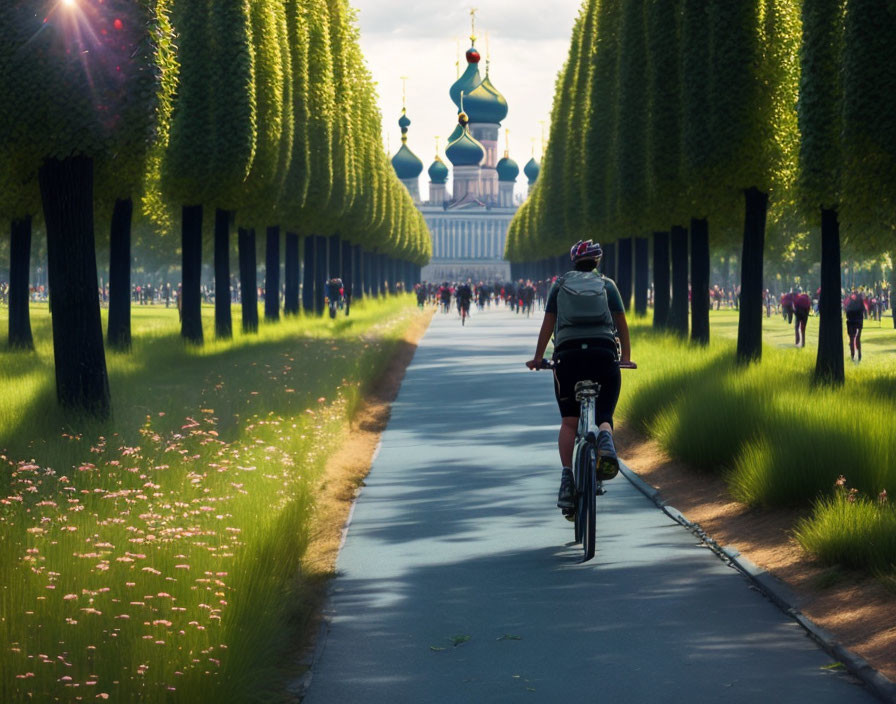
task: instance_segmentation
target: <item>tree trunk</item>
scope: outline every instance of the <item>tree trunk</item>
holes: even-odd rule
[[[8,343],[10,348],[33,350],[34,346],[30,318],[30,293],[29,282],[32,234],[32,220],[30,216],[11,222],[10,254],[9,318],[8,325]]]
[[[221,339],[231,339],[233,335],[230,281],[230,225],[233,213],[217,208],[215,215],[214,246],[215,292],[215,322],[216,338]]]
[[[316,315],[323,315],[325,307],[326,280],[328,269],[328,242],[326,237],[320,236],[315,236],[315,267],[314,274],[315,292],[314,297],[315,309]]]
[[[267,227],[266,236],[265,299],[265,319],[269,321],[279,321],[280,299],[280,227]]]
[[[360,300],[363,296],[363,276],[364,278],[363,266],[364,256],[360,245],[356,245],[352,247],[353,270],[353,277],[352,288],[354,300]]]
[[[304,241],[303,264],[302,306],[304,314],[309,315],[314,314],[315,301],[315,237],[306,234]]]
[[[617,241],[617,276],[616,283],[623,301],[623,306],[627,312],[631,306],[632,292],[632,265],[633,261],[632,238],[624,238]]]
[[[244,333],[257,333],[259,325],[259,320],[257,303],[258,299],[256,247],[255,231],[238,228],[238,251],[240,274],[241,308],[242,312],[242,329]]]
[[[768,199],[768,195],[753,187],[745,191],[745,219],[741,265],[741,297],[737,346],[737,358],[739,363],[747,363],[760,360],[762,353],[762,333],[763,303],[762,299],[764,246]]]
[[[342,273],[341,262],[341,238],[337,235],[331,235],[328,239],[329,254],[328,259],[328,278],[340,278]]]
[[[53,297],[53,312],[52,319],[57,397],[61,406],[77,411],[85,411],[104,420],[111,414],[111,403],[104,349],[98,290],[94,227],[93,160],[83,156],[72,156],[61,160],[48,158],[39,169],[39,182],[47,235],[49,282]]]
[[[654,309],[653,328],[661,330],[668,328],[671,296],[670,289],[670,265],[669,232],[654,232],[653,266],[654,282]]]
[[[684,338],[688,337],[689,321],[688,261],[688,232],[686,228],[679,226],[672,226],[670,234],[672,300],[668,320],[668,328]]]
[[[896,296],[896,249],[891,251],[890,285],[889,300],[890,310],[894,329],[896,329],[896,300],[894,300],[894,296]]]
[[[202,344],[203,334],[201,311],[202,222],[203,216],[203,206],[184,206],[182,210],[182,279],[181,302],[181,334],[189,343]]]
[[[352,299],[354,280],[353,251],[354,249],[349,242],[343,240],[341,256],[342,266],[341,276],[344,285],[346,308],[346,315],[350,314],[350,308]]]
[[[635,284],[634,288],[635,308],[636,315],[641,316],[646,316],[647,312],[649,279],[649,242],[647,238],[635,238]]]
[[[691,219],[691,300],[692,326],[691,341],[701,345],[707,345],[710,340],[710,322],[709,318],[710,306],[709,290],[710,284],[710,252],[708,223],[707,219]]]
[[[296,233],[286,232],[285,240],[284,282],[285,286],[284,315],[297,315],[299,311],[299,272],[300,268],[299,247],[299,238]]]
[[[107,340],[110,348],[124,351],[131,349],[131,230],[133,203],[131,199],[119,199],[115,201],[110,231],[109,298],[109,309],[107,329]]]
[[[603,246],[603,255],[601,271],[607,277],[615,281],[617,276],[616,257],[616,248],[614,243],[610,243]]]
[[[840,297],[841,287],[840,235],[839,230],[838,214],[836,210],[821,209],[821,289],[819,303],[819,340],[814,378],[816,383],[838,386],[844,384],[844,355],[842,309]]]

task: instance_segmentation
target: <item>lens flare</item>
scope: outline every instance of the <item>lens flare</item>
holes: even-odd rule
[[[61,5],[65,7],[72,7],[76,6],[77,2],[77,0],[60,0]]]

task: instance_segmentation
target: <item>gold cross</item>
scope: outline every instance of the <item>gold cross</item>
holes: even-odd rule
[[[402,101],[403,110],[406,109],[406,101],[407,93],[406,95],[407,81],[409,80],[407,76],[401,76],[400,78],[402,82],[403,86],[403,92]]]
[[[471,40],[474,45],[477,38],[476,33],[476,15],[478,11],[478,8],[470,8],[470,14],[472,22],[472,29]]]

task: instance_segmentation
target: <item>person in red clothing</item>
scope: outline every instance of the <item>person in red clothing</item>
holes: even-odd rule
[[[782,315],[789,325],[793,322],[793,313],[794,315],[793,300],[794,296],[792,292],[787,292],[782,295],[780,300]]]
[[[795,320],[795,330],[796,346],[801,348],[805,346],[805,335],[807,323],[811,307],[811,300],[808,294],[804,293],[801,288],[798,288],[793,298],[793,309]]]

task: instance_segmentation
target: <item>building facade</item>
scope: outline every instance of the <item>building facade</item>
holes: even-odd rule
[[[510,265],[504,258],[507,231],[519,205],[514,196],[514,187],[521,171],[506,149],[503,158],[498,158],[500,128],[508,113],[508,103],[490,81],[487,61],[484,77],[479,71],[481,56],[475,45],[475,28],[471,47],[466,53],[467,68],[450,89],[449,94],[456,107],[458,124],[449,138],[444,154],[454,170],[450,193],[448,187],[449,171],[439,152],[429,169],[429,201],[420,201],[419,178],[424,164],[407,148],[407,133],[410,122],[404,109],[399,124],[402,131],[402,147],[392,160],[396,173],[406,186],[429,226],[433,247],[433,258],[421,273],[422,280],[432,282],[467,280],[480,281],[505,281],[510,279]],[[534,156],[525,169],[531,187],[539,173]]]

